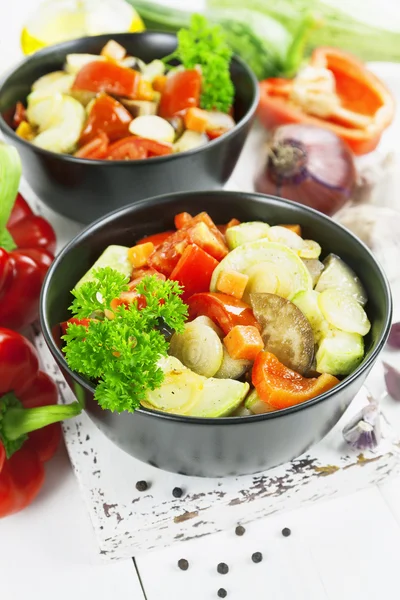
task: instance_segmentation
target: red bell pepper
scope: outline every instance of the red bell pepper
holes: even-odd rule
[[[53,253],[55,249],[56,240],[54,231],[50,224],[43,218],[34,214],[18,191],[21,174],[21,163],[17,152],[14,147],[0,144],[0,172],[6,174],[4,178],[0,177],[0,327],[8,327],[12,329],[21,329],[34,321],[38,315],[38,305],[41,288],[46,272],[54,257]]]
[[[107,94],[100,94],[95,100],[90,110],[89,117],[81,135],[79,144],[81,146],[86,144],[98,136],[100,132],[106,135],[111,142],[127,136],[129,133],[129,125],[132,120],[132,116],[126,108],[119,102]]]
[[[282,364],[275,355],[269,352],[260,352],[257,356],[254,363],[252,373],[252,382],[255,387],[260,400],[274,409],[282,409],[298,404],[322,394],[332,388],[340,382],[337,378],[329,374],[322,374],[315,378],[306,378]]]
[[[199,107],[202,79],[199,70],[194,69],[192,70],[177,71],[167,77],[160,101],[158,112],[162,118],[169,119],[191,107]]]
[[[260,326],[254,315],[252,310],[249,305],[238,299],[230,295],[219,293],[208,292],[195,294],[188,300],[189,310],[189,319],[192,320],[199,316],[207,316],[222,329],[223,333],[227,335],[235,325],[253,326],[260,330]]]
[[[136,245],[142,244],[150,242],[153,243],[154,247],[156,248],[160,246],[163,242],[173,234],[175,233],[174,231],[170,230],[168,231],[162,232],[147,236],[136,242]]]
[[[103,92],[112,95],[131,98],[135,98],[140,78],[140,74],[135,70],[123,67],[109,61],[93,61],[84,66],[78,73],[72,86],[72,90],[84,90],[98,93]]]
[[[336,48],[321,48],[314,50],[308,65],[317,69],[326,69],[333,77],[335,84],[335,93],[338,104],[328,110],[326,116],[313,114],[301,105],[292,94],[295,80],[272,78],[260,82],[260,101],[258,109],[258,116],[262,124],[269,129],[289,123],[307,123],[330,129],[348,143],[353,152],[358,155],[367,153],[375,149],[383,132],[393,120],[395,107],[392,95],[385,85],[355,57]],[[321,87],[321,108],[324,108],[324,91]],[[317,84],[313,81],[313,92]]]
[[[195,244],[191,244],[186,247],[179,261],[170,276],[170,279],[177,281],[184,289],[181,297],[185,303],[193,294],[209,291],[211,278],[214,270],[218,265],[218,261]]]
[[[57,389],[54,383],[45,373],[40,371],[37,353],[29,341],[19,334],[8,329],[0,328],[0,518],[21,510],[31,503],[41,489],[45,477],[43,463],[51,459],[56,452],[61,436],[60,421],[75,416],[81,412],[81,407],[78,402],[63,406],[57,405]]]

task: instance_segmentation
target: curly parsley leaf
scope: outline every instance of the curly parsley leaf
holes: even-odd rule
[[[177,34],[178,46],[175,52],[164,59],[168,62],[173,59],[179,60],[186,69],[192,69],[197,66],[201,66],[202,80],[201,107],[206,110],[217,110],[223,112],[228,112],[233,103],[234,95],[234,87],[231,79],[229,66],[232,56],[232,52],[226,41],[223,29],[217,25],[209,25],[205,17],[195,13],[191,18],[190,29],[180,29]]]
[[[163,281],[153,276],[145,277],[135,290],[146,299],[146,307],[139,309],[136,301],[126,306],[122,305],[112,311],[110,302],[128,288],[128,279],[110,267],[94,271],[94,280],[85,283],[73,291],[75,298],[70,308],[75,318],[82,319],[95,314],[97,318],[92,318],[87,326],[70,322],[66,333],[62,338],[65,342],[64,350],[70,368],[97,381],[95,398],[103,408],[118,412],[127,411],[133,412],[145,398],[148,390],[153,390],[160,386],[164,377],[163,371],[158,365],[159,358],[167,355],[168,345],[163,335],[156,328],[161,317],[169,327],[179,332],[183,330],[187,314],[187,307],[180,298],[181,287],[174,281]],[[104,310],[108,315],[112,314],[113,319],[105,318]]]

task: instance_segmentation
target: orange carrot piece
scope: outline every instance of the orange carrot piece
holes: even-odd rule
[[[186,226],[189,221],[194,217],[187,212],[184,212],[177,214],[174,219],[174,222],[176,229],[181,229]]]
[[[166,85],[167,79],[168,78],[164,75],[159,75],[154,78],[152,84],[154,91],[156,91],[162,94],[164,90]]]
[[[153,87],[151,83],[143,79],[140,79],[138,84],[137,91],[137,99],[140,100],[148,101],[152,101],[154,97],[154,91]]]
[[[255,360],[256,356],[264,349],[264,343],[259,332],[256,327],[238,325],[233,327],[223,341],[226,348],[231,358],[236,359]]]
[[[281,226],[286,228],[290,230],[300,236],[302,236],[302,232],[301,227],[299,224],[282,224]]]
[[[184,121],[186,129],[197,132],[202,133],[205,131],[208,123],[208,117],[207,112],[199,108],[195,107],[190,107],[187,111],[184,117]]]
[[[128,258],[134,268],[138,268],[143,267],[147,265],[147,261],[149,257],[154,251],[154,245],[151,241],[146,243],[142,244],[131,247],[128,251]]]
[[[216,288],[217,286],[217,291],[233,296],[236,298],[241,299],[244,293],[246,286],[248,282],[249,278],[248,276],[239,272],[231,270],[227,270],[221,272],[218,278]]]

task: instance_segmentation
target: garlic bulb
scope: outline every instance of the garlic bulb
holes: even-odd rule
[[[355,448],[359,450],[375,450],[379,444],[381,439],[380,416],[379,408],[376,403],[371,403],[362,409],[343,429],[343,436],[346,442],[347,442]]]

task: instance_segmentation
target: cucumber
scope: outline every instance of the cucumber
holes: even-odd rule
[[[318,296],[318,303],[322,313],[330,325],[337,329],[351,333],[357,333],[364,336],[369,332],[371,325],[363,308],[355,298],[340,290],[332,289],[326,289]]]
[[[180,152],[189,151],[204,145],[208,144],[208,138],[206,134],[188,130],[187,129],[175,143],[174,142],[173,150],[175,153]]]
[[[244,300],[248,301],[250,293],[272,293],[290,299],[300,291],[312,289],[312,280],[308,269],[294,251],[282,244],[271,242],[265,238],[257,241],[244,244],[231,251],[219,264],[214,270],[210,286],[210,291],[215,291],[219,275],[223,271],[229,270],[238,271],[249,276],[249,280],[244,295]]]
[[[52,94],[58,92],[62,94],[69,93],[69,92],[74,81],[74,76],[63,71],[56,71],[47,74],[41,77],[33,83],[32,87],[32,91],[39,91],[43,94]]]
[[[302,291],[295,295],[292,301],[301,311],[308,320],[309,321],[313,331],[315,340],[317,342],[325,335],[329,332],[330,328],[329,324],[323,314],[319,305],[319,298],[320,294],[314,290],[308,290],[306,291]]]
[[[160,387],[147,393],[144,405],[168,412],[190,416],[214,418],[230,415],[243,401],[249,389],[249,384],[227,379],[219,379],[202,377],[188,369],[176,358],[170,356],[159,360],[159,365],[165,373],[165,377]]]
[[[317,292],[322,292],[327,289],[334,288],[342,291],[348,294],[354,298],[363,306],[366,304],[368,299],[367,294],[361,282],[358,277],[350,267],[340,258],[334,254],[330,254],[324,261],[324,270],[319,278],[315,288]]]
[[[320,373],[326,373],[337,376],[340,375],[347,375],[354,371],[360,364],[364,356],[364,344],[363,337],[357,333],[350,333],[337,330],[333,330],[321,340],[316,356],[316,370]]]
[[[63,101],[63,96],[61,93],[57,92],[50,94],[44,93],[40,90],[36,90],[27,96],[27,109],[26,114],[30,125],[38,128],[40,132],[44,131],[59,124]]]
[[[244,404],[245,408],[249,410],[253,414],[262,414],[276,410],[268,404],[262,401],[259,397],[255,388],[247,395]]]
[[[270,241],[279,243],[283,244],[296,251],[300,251],[303,247],[304,243],[303,239],[299,235],[287,228],[282,226],[274,226],[269,229],[267,236]]]
[[[249,384],[229,379],[220,379],[210,378],[204,380],[204,386],[199,398],[185,414],[189,416],[216,418],[230,415],[243,401],[249,390]]]
[[[223,356],[223,345],[218,335],[214,330],[206,324],[199,322],[195,320],[185,325],[185,329],[181,334],[175,333],[170,340],[169,354],[177,358],[188,368],[200,375],[207,377],[211,377],[215,375],[221,367]]]
[[[303,245],[299,252],[299,256],[304,259],[318,259],[321,253],[322,249],[320,245],[316,241],[312,240],[303,240]]]
[[[107,247],[105,251],[101,255],[93,265],[87,272],[78,282],[75,287],[76,289],[86,282],[93,280],[93,273],[96,269],[109,267],[119,272],[128,277],[130,277],[132,270],[132,266],[128,258],[128,247],[115,245],[112,245]]]
[[[156,59],[144,66],[142,70],[141,77],[145,80],[151,82],[158,76],[164,75],[165,69],[165,63],[158,59]]]
[[[60,95],[62,100],[58,115],[54,115],[54,121],[40,133],[33,139],[33,144],[47,150],[60,153],[67,153],[73,151],[80,137],[85,118],[85,109],[78,101],[71,97],[64,95]]]
[[[254,221],[256,222],[247,222],[228,228],[226,232],[226,238],[229,250],[231,250],[243,244],[267,237],[270,227],[267,223]]]

